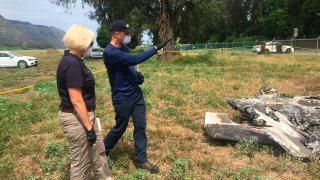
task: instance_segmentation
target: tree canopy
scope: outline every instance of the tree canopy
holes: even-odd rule
[[[299,37],[316,37],[320,36],[320,0],[119,0],[115,1],[107,0],[78,0],[78,1],[93,7],[94,11],[89,14],[90,18],[96,19],[100,26],[98,33],[98,43],[103,48],[108,41],[103,40],[108,36],[108,31],[110,23],[117,19],[124,19],[136,29],[134,36],[134,46],[141,43],[140,41],[143,31],[147,30],[153,37],[153,42],[157,43],[165,39],[172,37],[182,43],[195,43],[216,42],[251,39],[293,38],[293,28],[299,28]],[[69,9],[77,0],[50,0],[50,1]]]

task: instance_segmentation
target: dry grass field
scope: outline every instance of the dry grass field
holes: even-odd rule
[[[277,88],[278,92],[294,96],[320,94],[320,57],[306,54],[279,54],[265,55],[228,51],[207,51],[196,54],[182,56],[170,61],[159,61],[155,57],[140,65],[139,69],[145,76],[145,82],[141,87],[145,95],[147,106],[147,133],[149,141],[148,148],[149,161],[159,164],[161,172],[155,175],[150,174],[146,171],[135,169],[134,162],[133,127],[132,123],[109,157],[109,165],[115,179],[320,179],[319,157],[311,157],[309,161],[303,162],[288,156],[278,149],[254,144],[246,141],[237,143],[212,140],[206,133],[203,127],[205,112],[228,112],[231,118],[237,120],[241,117],[226,104],[225,97],[231,97],[254,96],[263,84]],[[0,92],[33,84],[33,88],[0,96],[0,179],[67,179],[69,171],[68,145],[59,126],[57,116],[59,100],[56,89],[55,81],[55,70],[62,53],[48,54],[41,50],[17,51],[22,54],[34,56],[39,58],[39,66],[25,69],[11,68],[0,68]],[[114,125],[114,113],[110,97],[110,87],[104,67],[102,60],[86,60],[87,65],[95,74],[98,109],[96,113],[103,123],[103,135]]]

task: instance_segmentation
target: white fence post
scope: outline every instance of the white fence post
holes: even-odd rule
[[[294,36],[291,40],[291,48],[293,45],[293,41],[295,37]]]

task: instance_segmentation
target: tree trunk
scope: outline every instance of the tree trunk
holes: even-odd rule
[[[171,25],[169,14],[170,16],[170,5],[168,1],[169,0],[161,0],[160,3],[160,12],[158,17],[157,24],[159,28],[159,37],[161,41],[162,41],[166,40],[170,38],[174,38],[173,36],[172,23]],[[174,42],[172,39],[164,49],[166,51],[173,51],[174,49]]]

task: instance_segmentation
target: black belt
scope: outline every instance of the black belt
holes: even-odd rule
[[[62,112],[71,113],[75,113],[75,109],[73,108],[60,108],[61,113]],[[91,106],[93,107],[87,107],[87,111],[90,112],[91,112],[95,111],[95,106]]]

